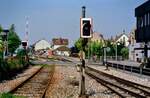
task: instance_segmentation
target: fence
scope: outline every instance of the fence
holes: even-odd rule
[[[98,63],[103,62],[104,57],[103,56],[97,57],[92,56],[94,57],[90,57],[88,58],[88,62],[89,62],[93,63],[91,62],[95,63],[93,62]],[[106,59],[107,61],[116,60],[116,56],[107,56]],[[123,60],[122,56],[117,56],[117,61],[119,61]]]
[[[116,70],[120,69],[124,71],[127,71],[133,73],[137,73],[141,75],[148,75],[149,77],[150,73],[150,69],[146,68],[145,68],[142,66],[135,66],[129,65],[131,66],[128,65],[116,64],[109,62],[107,62],[107,64],[108,66],[116,69]]]

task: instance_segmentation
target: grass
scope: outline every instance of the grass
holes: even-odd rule
[[[32,66],[39,66],[46,67],[51,65],[45,64],[35,64]]]
[[[25,97],[19,96],[15,96],[9,93],[2,93],[1,95],[0,93],[0,98],[27,98]]]

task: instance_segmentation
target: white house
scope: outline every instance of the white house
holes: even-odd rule
[[[129,44],[129,37],[124,33],[118,36],[116,36],[115,43],[124,43],[124,44],[127,48]]]
[[[66,46],[68,46],[68,39],[60,38],[53,38],[52,41],[52,48],[54,52],[55,55],[59,55],[68,56],[70,55],[70,49]]]
[[[58,48],[54,50],[54,52],[56,55],[69,56],[70,54],[70,49],[69,48],[65,46],[60,46],[62,47],[58,47]]]
[[[34,45],[34,47],[35,51],[45,49],[50,49],[50,44],[45,40],[44,39],[37,41]]]

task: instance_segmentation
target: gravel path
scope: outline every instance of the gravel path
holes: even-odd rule
[[[46,98],[78,98],[79,82],[79,72],[77,72],[76,68],[72,66],[56,66],[55,73],[53,79],[53,80],[50,85],[46,95]],[[89,98],[120,98],[117,96],[109,90],[101,85],[102,84],[97,83],[94,79],[92,79],[87,76],[86,77],[85,79],[86,83],[86,88],[87,92],[86,92],[89,96]]]
[[[25,70],[23,73],[19,74],[12,80],[2,81],[4,82],[0,83],[0,93],[7,92],[8,92],[18,85],[22,83],[24,81],[29,77],[34,74],[37,70],[41,68],[41,66],[35,66],[31,67]]]

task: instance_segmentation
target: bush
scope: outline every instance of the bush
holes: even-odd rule
[[[129,49],[127,48],[122,48],[121,50],[121,54],[124,59],[128,59],[129,53]]]
[[[20,50],[17,54],[17,56],[15,57],[9,57],[8,59],[4,60],[0,58],[0,80],[9,79],[17,74],[17,73],[22,72],[23,69],[29,66],[27,65],[29,64],[26,60],[25,55],[25,51],[24,50]]]

